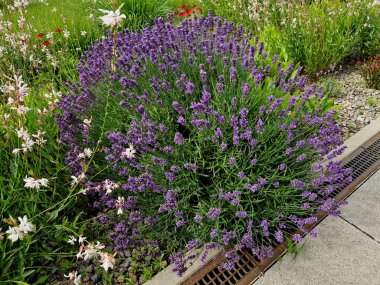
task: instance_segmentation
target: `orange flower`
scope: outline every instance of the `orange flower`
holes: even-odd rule
[[[40,33],[36,35],[37,38],[41,38],[45,36],[45,34],[44,33]]]
[[[49,41],[45,41],[42,43],[44,46],[48,46],[51,45],[51,42]]]

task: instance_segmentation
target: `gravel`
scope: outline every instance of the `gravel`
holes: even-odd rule
[[[336,75],[335,76],[336,84],[335,99],[335,105],[340,106],[339,113],[339,124],[342,128],[344,137],[347,138],[351,136],[367,125],[372,121],[380,117],[380,90],[376,90],[367,88],[364,80],[357,70],[353,70]]]

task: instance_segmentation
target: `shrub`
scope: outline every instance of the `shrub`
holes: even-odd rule
[[[369,88],[380,90],[380,55],[372,57],[368,60],[363,62],[359,60],[357,62],[360,72]]]
[[[234,251],[246,247],[261,259],[271,254],[271,246],[282,241],[294,230],[298,228],[306,232],[305,226],[316,220],[311,216],[316,210],[338,215],[338,204],[327,195],[350,180],[348,172],[331,159],[342,152],[340,130],[334,119],[334,111],[322,112],[318,104],[324,96],[316,85],[306,86],[307,79],[299,75],[300,69],[294,70],[294,65],[278,62],[277,57],[269,58],[262,42],[250,45],[253,35],[246,36],[242,27],[236,28],[233,23],[209,15],[204,17],[185,20],[178,27],[158,19],[153,27],[144,29],[142,33],[125,31],[116,36],[116,72],[111,67],[114,40],[112,36],[95,44],[84,55],[79,65],[80,81],[72,86],[72,92],[63,99],[60,106],[64,113],[58,119],[62,140],[68,147],[66,162],[73,175],[80,178],[84,191],[93,202],[94,211],[112,218],[117,228],[124,228],[123,235],[111,234],[116,250],[131,250],[137,244],[156,241],[175,264],[179,275],[184,271],[184,259],[196,257],[192,255],[185,258],[185,252],[204,246],[208,248],[234,246],[233,250],[224,253],[231,259],[224,264],[224,269],[233,267]],[[94,153],[89,158],[81,155],[87,147]],[[311,100],[317,107],[312,110],[307,106]],[[300,242],[300,235],[290,236],[296,242]],[[321,163],[324,159],[328,161],[324,170]]]

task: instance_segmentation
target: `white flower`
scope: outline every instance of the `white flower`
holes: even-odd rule
[[[77,184],[79,183],[77,182],[79,182],[77,177],[75,176],[71,176],[72,179],[71,186],[73,186]]]
[[[35,143],[34,141],[30,139],[26,139],[24,143],[22,143],[22,151],[25,153],[32,150],[32,148]]]
[[[105,248],[105,245],[104,245],[98,241],[97,241],[95,246],[94,244],[94,248],[98,249],[96,250],[101,250]]]
[[[77,258],[77,260],[82,259],[83,259],[83,256],[82,251],[79,251],[76,256]]]
[[[83,121],[84,125],[89,126],[91,126],[92,119],[84,119]]]
[[[127,147],[125,151],[121,153],[121,157],[123,158],[125,157],[129,158],[133,158],[135,156],[136,150],[134,149],[132,144],[130,144],[128,149]]]
[[[72,245],[74,245],[76,242],[76,238],[74,236],[70,235],[69,238],[68,243]]]
[[[120,186],[116,183],[115,183],[108,179],[107,178],[104,182],[104,189],[106,190],[106,194],[111,194],[113,190],[118,188]]]
[[[17,135],[18,137],[23,139],[24,140],[29,139],[30,137],[30,136],[27,130],[24,130],[23,126],[22,129],[21,127],[18,131],[17,129]]]
[[[81,35],[84,37],[88,36],[87,35],[87,31],[81,31]]]
[[[12,153],[13,154],[17,154],[22,150],[18,148],[17,148],[13,150]]]
[[[81,244],[82,243],[86,240],[86,236],[85,238],[82,234],[78,237],[78,242]]]
[[[92,244],[87,245],[84,249],[83,256],[84,260],[88,260],[96,257],[99,255],[101,250],[105,248],[105,246],[97,241],[97,243],[96,245]]]
[[[86,157],[85,153],[79,153],[78,156],[78,158],[82,159]]]
[[[126,15],[122,14],[120,14],[120,10],[123,5],[121,5],[116,11],[112,11],[100,9],[98,10],[105,14],[105,15],[100,17],[100,18],[106,26],[115,27],[120,27],[122,23],[123,19],[127,18],[126,17]]]
[[[89,159],[91,157],[93,153],[91,149],[87,148],[85,150],[84,148],[84,153]]]
[[[107,253],[101,253],[100,256],[100,260],[101,264],[100,267],[102,267],[106,270],[104,271],[108,271],[109,268],[113,269],[114,268],[115,260],[114,256]]]
[[[379,6],[380,4],[380,0],[375,0],[372,4],[371,6]]]
[[[21,232],[25,233],[26,234],[35,230],[35,226],[31,223],[28,220],[27,216],[25,214],[23,218],[19,217],[18,218],[18,219],[20,222],[19,228]]]
[[[122,197],[119,196],[117,201],[116,202],[115,206],[117,210],[117,214],[119,215],[123,213],[123,211],[122,206],[125,201],[125,199],[126,198]]]
[[[27,112],[31,110],[30,108],[22,105],[18,107],[13,107],[9,108],[12,110],[16,110],[16,111],[19,116],[25,115]]]
[[[8,231],[6,231],[6,234],[8,234],[8,240],[9,238],[12,242],[13,243],[17,241],[18,239],[22,240],[24,238],[24,234],[20,229],[19,227],[10,227]]]
[[[71,176],[72,180],[71,185],[73,187],[77,184],[83,179],[85,178],[85,174],[82,174],[77,177],[75,176]]]
[[[64,30],[63,33],[64,36],[67,40],[70,35],[70,32],[68,30]]]
[[[69,278],[70,281],[74,281],[74,284],[77,285],[81,284],[81,277],[80,273],[78,276],[77,271],[73,272],[71,272],[67,275],[64,275],[64,277]]]
[[[24,187],[27,188],[35,189],[39,190],[41,186],[47,187],[48,185],[48,181],[46,178],[36,179],[32,177],[25,177],[24,180],[25,184]]]

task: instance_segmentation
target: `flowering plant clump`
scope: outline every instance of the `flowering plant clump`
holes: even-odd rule
[[[79,182],[101,217],[102,222],[123,227],[122,236],[115,237],[115,229],[111,234],[116,251],[130,250],[149,241],[158,244],[174,264],[178,274],[182,274],[188,260],[197,257],[193,250],[204,247],[201,259],[205,259],[208,249],[218,247],[229,248],[225,252],[227,260],[222,267],[230,270],[238,258],[234,252],[245,247],[261,259],[271,254],[271,246],[289,239],[297,243],[302,240],[302,235],[289,235],[297,228],[307,233],[305,226],[316,221],[312,214],[318,210],[337,216],[339,204],[327,195],[350,181],[349,170],[342,168],[332,159],[343,151],[340,130],[334,119],[334,111],[321,112],[322,90],[315,85],[306,86],[307,80],[294,65],[278,62],[278,57],[269,58],[263,43],[232,23],[210,14],[206,17],[190,18],[177,26],[158,18],[154,26],[139,32],[126,31],[97,42],[84,55],[79,66],[80,82],[72,85],[72,92],[63,98],[60,104],[63,114],[57,118],[62,140],[69,148],[66,160],[74,177],[81,177]],[[92,149],[91,158],[83,155],[85,149]],[[308,106],[311,100],[316,107],[311,110]]]
[[[369,88],[373,88],[379,90],[380,90],[380,55],[372,57],[367,61],[363,62],[359,60],[357,62],[360,72],[364,78]]]

